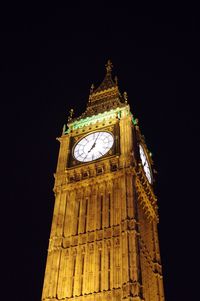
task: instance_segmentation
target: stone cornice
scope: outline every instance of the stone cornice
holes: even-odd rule
[[[120,288],[114,288],[111,290],[106,290],[98,292],[86,293],[84,295],[80,296],[73,296],[69,298],[63,298],[59,299],[58,297],[56,298],[44,298],[41,300],[52,301],[59,301],[57,300],[67,301],[71,300],[76,301],[84,301],[88,300],[88,296],[91,296],[92,300],[96,300],[93,298],[98,298],[101,296],[102,296],[102,300],[108,300],[109,297],[109,300],[113,300],[111,299],[116,296],[121,296],[122,292],[122,289]]]
[[[121,177],[131,172],[134,176],[136,173],[135,168],[131,167],[121,168],[119,166],[119,159],[116,155],[110,158],[96,163],[91,164],[87,166],[81,166],[74,168],[71,170],[67,170],[63,173],[55,174],[55,183],[54,190],[55,192],[64,191],[68,191],[72,189],[80,189],[80,187],[84,187],[91,186],[102,183],[109,180],[113,180]],[[84,178],[84,174],[87,176]]]
[[[126,218],[128,219],[122,221],[119,225],[114,225],[111,227],[106,227],[102,229],[97,229],[93,231],[89,231],[75,235],[71,236],[71,235],[66,237],[62,236],[54,236],[50,238],[49,243],[49,249],[47,250],[51,251],[64,248],[64,249],[69,248],[75,248],[79,246],[83,246],[89,243],[93,243],[112,239],[120,237],[120,235],[122,235],[135,232],[138,236],[140,234],[137,230],[136,223],[137,223],[135,219],[130,219]]]

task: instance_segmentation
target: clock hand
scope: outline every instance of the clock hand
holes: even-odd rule
[[[99,133],[95,140],[94,144],[96,144],[96,142],[100,134],[100,131]]]
[[[92,151],[91,150],[95,147],[95,143],[94,143],[91,148],[88,152],[88,153]]]
[[[88,153],[91,152],[92,149],[96,146],[96,142],[100,134],[100,131],[94,142],[91,148],[88,152]]]

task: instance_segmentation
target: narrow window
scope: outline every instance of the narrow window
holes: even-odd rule
[[[73,259],[73,263],[72,278],[72,294],[74,297],[74,288],[75,276],[76,262],[76,256],[74,256]]]
[[[80,201],[78,201],[77,208],[77,217],[76,230],[76,236],[78,233],[79,227],[79,223],[80,209]]]
[[[100,229],[102,229],[103,223],[103,195],[101,195],[100,200]]]
[[[111,224],[111,195],[109,192],[108,197],[108,225],[110,228]]]
[[[87,218],[88,204],[88,199],[86,199],[85,204],[85,219],[84,232],[86,232],[87,224]]]
[[[110,290],[110,249],[108,249],[108,290]]]
[[[84,272],[85,258],[85,254],[82,254],[81,270],[81,296],[83,293],[83,282]]]
[[[110,270],[110,249],[108,249],[108,270]]]
[[[76,256],[74,256],[73,261],[73,276],[75,276],[76,262]]]
[[[81,273],[83,276],[84,272],[84,268],[85,258],[85,254],[83,254],[82,257],[82,269]]]
[[[102,262],[102,257],[101,250],[99,252],[99,291],[101,291],[101,279],[102,267],[102,263],[101,260]]]

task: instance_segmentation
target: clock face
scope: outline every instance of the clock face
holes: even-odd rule
[[[94,132],[86,136],[77,142],[74,148],[73,153],[75,159],[81,162],[89,162],[97,159],[105,155],[112,148],[114,141],[113,135],[111,133],[103,131],[97,131],[99,132]]]
[[[142,146],[140,144],[139,146],[140,157],[142,162],[142,163],[145,174],[150,184],[151,182],[152,184],[152,179],[150,167],[148,162],[146,154]]]

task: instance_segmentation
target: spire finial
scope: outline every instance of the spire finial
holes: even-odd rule
[[[90,90],[90,94],[93,93],[94,89],[94,84],[92,84]]]
[[[72,119],[73,113],[74,115],[74,110],[72,109],[70,109],[68,118],[68,122],[70,122]]]
[[[127,103],[128,97],[128,96],[127,92],[124,92],[123,94],[125,102],[126,103]]]
[[[107,64],[105,65],[106,67],[107,73],[110,73],[112,71],[113,65],[111,61],[112,60],[108,60]]]

